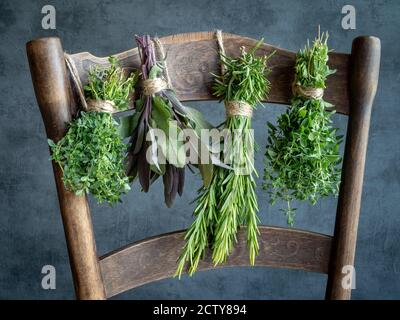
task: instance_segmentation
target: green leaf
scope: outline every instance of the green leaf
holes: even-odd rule
[[[188,118],[189,118],[193,121],[195,125],[193,129],[194,129],[199,137],[201,137],[201,131],[202,129],[206,129],[210,130],[214,128],[214,126],[206,120],[205,119],[202,113],[195,109],[190,107],[185,107],[185,110],[187,114]]]
[[[50,139],[47,139],[48,145],[52,148],[56,147],[56,145],[54,141]]]
[[[156,125],[157,128],[159,128],[165,132],[168,138],[168,135],[169,123],[172,119],[172,116],[168,106],[162,97],[157,96],[153,96],[153,108],[151,114],[151,116]]]
[[[149,73],[149,79],[154,79],[158,77],[162,74],[162,68],[157,64],[155,64],[151,69]]]
[[[132,115],[125,117],[121,117],[119,121],[119,125],[118,127],[121,138],[123,139],[131,136],[134,130],[137,126],[140,115],[140,113],[138,112],[133,115]]]
[[[186,163],[186,155],[184,147],[184,142],[177,139],[180,136],[182,131],[176,121],[172,120],[172,116],[170,112],[169,108],[164,99],[158,96],[154,96],[153,101],[152,120],[154,121],[155,127],[160,129],[164,132],[166,136],[167,146],[166,154],[165,155],[169,163],[174,165],[179,168],[183,168]],[[175,139],[171,140],[170,133],[172,132],[176,133]]]
[[[167,159],[170,164],[172,164],[178,168],[183,168],[186,164],[186,154],[183,141],[181,141],[173,139],[172,140],[170,136],[168,136],[167,153]],[[176,121],[169,121],[168,131],[167,135],[170,131],[177,133],[176,137],[179,137],[181,134],[181,130]]]
[[[213,174],[214,165],[211,163],[207,164],[198,164],[199,170],[202,177],[203,185],[204,187],[208,187],[210,184],[212,180]]]

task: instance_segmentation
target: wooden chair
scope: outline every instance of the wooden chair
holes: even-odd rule
[[[344,266],[353,265],[354,261],[366,153],[372,106],[378,82],[380,58],[380,39],[364,35],[353,40],[351,54],[331,53],[329,65],[338,72],[329,77],[325,99],[335,105],[337,112],[349,116],[341,186],[337,209],[335,228],[333,236],[287,228],[260,226],[260,254],[256,261],[256,266],[284,267],[328,274],[326,299],[350,299],[351,289],[342,285]],[[182,246],[184,230],[145,239],[118,249],[102,257],[97,255],[89,207],[86,197],[77,196],[64,188],[60,168],[53,164],[54,172],[77,299],[104,299],[150,282],[173,276],[176,266],[176,262]],[[64,52],[59,38],[52,37],[34,40],[27,43],[27,51],[34,88],[45,126],[48,138],[58,141],[65,133],[67,124],[76,111],[78,99],[66,67]],[[214,100],[210,88],[212,80],[211,72],[220,72],[215,35],[210,31],[169,36],[161,39],[167,53],[168,65],[173,86],[182,101],[203,100]],[[295,53],[264,44],[259,51],[264,54],[277,50],[270,62],[273,70],[270,76],[272,87],[268,103],[290,104],[291,86],[294,74]],[[107,58],[98,58],[87,52],[68,55],[73,61],[83,84],[87,81],[88,68],[93,64],[108,65]],[[249,266],[248,257],[244,233],[240,232],[238,244],[225,266]],[[257,40],[224,33],[224,44],[228,55],[238,55],[240,46],[252,47]],[[137,48],[116,55],[125,68],[139,68],[139,60]],[[199,271],[214,268],[208,256],[199,266]]]

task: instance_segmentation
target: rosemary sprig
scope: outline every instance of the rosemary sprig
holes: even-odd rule
[[[204,255],[207,246],[211,247],[213,263],[218,264],[225,262],[231,252],[236,241],[236,234],[241,224],[247,225],[247,241],[251,263],[253,265],[259,250],[257,221],[259,220],[257,215],[258,209],[254,176],[258,176],[253,164],[254,146],[253,135],[251,129],[251,117],[239,115],[235,115],[227,118],[224,128],[234,137],[230,152],[225,159],[226,163],[234,164],[234,171],[216,166],[212,181],[209,186],[200,188],[196,207],[194,211],[195,220],[188,230],[185,237],[186,243],[178,262],[178,267],[175,275],[180,276],[188,263],[190,276],[196,271],[199,261]],[[254,107],[266,97],[270,87],[267,75],[270,71],[267,66],[267,62],[270,56],[255,57],[255,52],[264,40],[260,40],[254,48],[247,52],[245,48],[241,48],[241,55],[237,58],[221,55],[221,61],[224,65],[225,71],[223,75],[215,75],[215,81],[213,87],[215,96],[227,101],[242,101]],[[236,170],[239,165],[241,170]]]
[[[185,235],[185,245],[178,261],[178,266],[175,275],[180,277],[188,261],[189,263],[189,268],[188,272],[191,276],[195,272],[198,266],[199,262],[203,257],[206,249],[210,244],[212,238],[215,221],[218,215],[217,210],[218,193],[219,191],[215,182],[217,176],[221,175],[221,170],[217,169],[218,172],[214,173],[211,183],[208,187],[202,186],[199,190],[199,195],[196,200],[197,204],[193,214],[195,219],[191,226],[188,229]]]
[[[314,205],[319,198],[330,195],[337,195],[340,181],[340,168],[341,158],[339,154],[339,146],[343,138],[336,135],[337,129],[331,126],[333,112],[326,110],[333,106],[322,99],[306,98],[296,94],[292,100],[291,106],[278,118],[276,126],[268,122],[268,139],[265,157],[264,183],[263,187],[269,191],[271,205],[280,199],[287,203],[287,209],[280,209],[286,214],[288,225],[294,225],[295,208],[291,207],[291,203],[294,199],[303,200],[308,200]],[[295,84],[309,88],[318,88],[325,89],[327,77],[336,71],[330,69],[327,64],[329,51],[327,45],[328,35],[321,33],[314,41],[312,46],[308,45],[297,54],[295,66]]]

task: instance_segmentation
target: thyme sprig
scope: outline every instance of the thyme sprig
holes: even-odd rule
[[[130,190],[129,182],[128,178],[125,174],[123,163],[126,150],[126,146],[122,141],[118,132],[117,123],[110,114],[106,113],[92,112],[81,112],[80,117],[74,120],[70,123],[66,136],[57,143],[49,141],[52,152],[51,159],[55,161],[60,167],[63,173],[63,181],[66,187],[78,195],[82,195],[90,193],[101,203],[106,202],[113,204],[120,201],[120,196]]]
[[[119,130],[119,124],[110,113],[81,111],[68,125],[68,130],[65,136],[56,143],[50,139],[49,142],[52,153],[51,157],[60,167],[63,173],[63,181],[65,186],[76,194],[81,195],[91,193],[100,202],[107,202],[111,205],[120,201],[121,195],[130,190],[129,181],[125,173],[124,162],[127,145],[123,143]],[[133,93],[133,88],[137,80],[137,72],[127,76],[115,58],[109,57],[110,67],[106,68],[96,67],[90,69],[88,83],[84,88],[86,99],[108,100],[113,102],[118,110],[124,110],[128,108],[130,97]]]

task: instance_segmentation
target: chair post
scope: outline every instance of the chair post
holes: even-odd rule
[[[71,119],[74,106],[69,80],[66,70],[63,50],[59,38],[52,37],[34,40],[27,43],[27,53],[35,92],[46,130],[48,138],[58,141],[65,135],[66,125]],[[105,299],[105,292],[99,265],[90,213],[86,197],[78,196],[64,188],[61,171],[57,164],[53,163],[53,167],[66,239],[77,299]]]
[[[343,164],[342,178],[341,182],[330,262],[326,295],[326,299],[348,300],[351,296],[351,276],[356,276],[351,273],[353,270],[360,209],[364,170],[372,106],[378,83],[380,59],[380,40],[375,37],[359,37],[353,40],[350,64],[350,77],[349,81],[350,99],[350,111]]]

